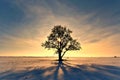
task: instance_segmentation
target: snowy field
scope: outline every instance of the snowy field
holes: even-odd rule
[[[56,61],[56,58],[39,58],[21,57],[13,57],[15,58],[9,57],[0,57],[0,80],[120,80],[120,58],[65,58],[68,60],[61,62]]]

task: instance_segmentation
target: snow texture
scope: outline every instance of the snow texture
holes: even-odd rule
[[[0,80],[120,80],[120,58],[67,58],[67,60],[62,62],[56,61],[56,59],[54,58],[42,58],[18,57],[0,57]]]

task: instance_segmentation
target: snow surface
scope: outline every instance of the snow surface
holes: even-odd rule
[[[120,80],[120,58],[65,58],[68,60],[61,62],[56,61],[56,58],[41,58],[23,57],[0,57],[0,80]]]

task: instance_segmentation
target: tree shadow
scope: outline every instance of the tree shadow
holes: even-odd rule
[[[52,62],[50,66],[44,67],[46,66],[42,67],[38,67],[31,69],[28,70],[28,67],[26,70],[22,71],[16,71],[12,70],[0,73],[0,80],[120,80],[120,67],[119,67],[104,65],[89,64],[77,65],[72,64],[67,61],[61,62],[63,61],[56,61]]]

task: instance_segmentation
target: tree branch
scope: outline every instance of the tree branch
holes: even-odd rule
[[[63,57],[68,50],[64,51],[64,52],[61,57]]]

